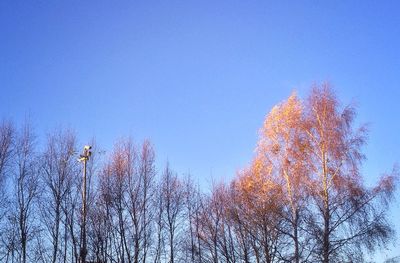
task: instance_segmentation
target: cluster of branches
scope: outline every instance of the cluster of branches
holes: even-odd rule
[[[149,140],[137,145],[131,139],[120,140],[109,155],[101,160],[95,152],[88,163],[87,214],[87,262],[171,262],[268,262],[365,262],[365,254],[385,246],[393,237],[393,230],[387,220],[387,210],[395,189],[395,177],[393,173],[383,176],[375,187],[365,187],[360,172],[360,166],[364,157],[360,149],[366,141],[366,128],[353,129],[355,110],[351,107],[342,108],[329,85],[321,85],[313,88],[307,100],[302,101],[294,94],[282,103],[274,107],[267,117],[261,131],[255,157],[249,168],[239,172],[231,183],[214,185],[210,193],[202,192],[189,176],[179,177],[168,165],[159,173],[155,166],[155,152]],[[63,130],[49,134],[43,150],[39,150],[32,129],[29,124],[17,129],[12,122],[3,121],[0,126],[0,262],[80,262],[82,215],[82,167],[77,161],[77,137],[71,131]]]

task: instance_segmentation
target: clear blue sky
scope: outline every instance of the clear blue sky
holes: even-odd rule
[[[190,171],[194,177],[207,182],[212,179],[230,178],[251,159],[257,138],[257,132],[265,116],[273,105],[287,98],[294,89],[304,98],[311,83],[328,80],[334,85],[340,98],[347,103],[356,100],[359,111],[359,121],[372,123],[369,144],[365,149],[368,159],[364,167],[367,183],[374,182],[380,173],[391,169],[394,163],[400,160],[399,84],[400,70],[400,6],[397,2],[355,1],[344,3],[337,1],[278,1],[274,3],[267,1],[142,1],[0,1],[0,115],[21,122],[28,114],[41,136],[59,126],[70,127],[77,131],[82,144],[95,135],[104,149],[109,150],[117,137],[131,135],[138,140],[149,138],[155,145],[159,163],[163,164],[168,160],[175,169],[182,173]],[[400,232],[398,203],[393,210],[396,226]]]

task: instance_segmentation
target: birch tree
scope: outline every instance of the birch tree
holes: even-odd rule
[[[168,262],[173,263],[179,261],[178,254],[180,248],[181,228],[182,230],[184,207],[185,203],[185,190],[182,182],[175,173],[169,167],[169,165],[167,165],[163,173],[161,181],[161,190],[163,202],[163,224],[165,228],[168,244],[166,249],[168,252]]]
[[[255,162],[258,166],[266,166],[270,168],[270,179],[280,186],[283,192],[282,196],[284,207],[281,216],[288,224],[288,232],[285,228],[279,229],[291,240],[292,248],[286,251],[286,259],[297,263],[307,258],[308,254],[306,251],[310,241],[306,232],[302,231],[305,215],[308,210],[306,205],[308,198],[307,188],[310,186],[309,181],[309,164],[307,161],[309,144],[304,125],[304,108],[302,103],[294,92],[287,100],[273,107],[273,108],[266,118],[263,126],[260,131],[260,137],[257,148],[257,154]]]
[[[323,84],[313,88],[307,100],[306,106],[305,121],[307,133],[310,143],[310,154],[308,166],[312,169],[312,186],[310,190],[315,206],[314,215],[310,220],[310,230],[318,244],[313,259],[326,263],[331,262],[364,262],[363,251],[367,250],[372,251],[376,248],[384,246],[392,237],[393,230],[387,220],[387,208],[395,188],[395,182],[393,174],[381,177],[377,185],[369,188],[364,185],[360,167],[365,157],[360,148],[365,144],[367,136],[367,129],[363,126],[354,129],[354,121],[356,114],[354,107],[342,107],[329,84]]]
[[[9,177],[11,169],[13,153],[13,147],[15,136],[15,129],[12,122],[3,120],[0,124],[0,261],[6,258],[9,245],[7,243],[7,237],[9,234],[6,230],[6,216],[9,211],[9,199],[6,190],[7,181]]]
[[[63,206],[66,202],[67,195],[72,187],[72,179],[77,177],[78,170],[76,156],[76,140],[74,134],[69,131],[58,131],[48,135],[46,148],[41,158],[43,162],[41,172],[41,182],[44,190],[41,197],[40,207],[42,217],[42,221],[49,234],[52,246],[50,259],[52,263],[59,262],[66,257],[65,252],[63,256],[61,251],[65,251],[67,244],[66,239],[62,240],[62,229],[62,221],[65,220],[63,210]],[[60,246],[65,246],[64,249]]]
[[[35,150],[35,137],[31,127],[29,124],[25,124],[19,131],[16,138],[14,163],[13,172],[13,178],[14,194],[12,198],[12,211],[10,217],[10,226],[16,229],[17,234],[15,247],[14,248],[18,255],[18,260],[23,263],[26,263],[28,259],[28,255],[29,243],[34,235],[37,234],[37,217],[35,211],[35,200],[38,196],[39,192],[38,177],[38,161]]]

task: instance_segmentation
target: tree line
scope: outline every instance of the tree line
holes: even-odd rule
[[[356,110],[351,106],[342,106],[329,84],[313,86],[306,100],[302,100],[294,93],[286,100],[275,106],[267,116],[261,129],[254,157],[249,166],[236,174],[229,183],[214,183],[209,191],[205,191],[189,176],[179,176],[168,164],[158,171],[155,164],[155,153],[152,143],[146,140],[139,144],[130,139],[120,139],[109,154],[101,156],[94,151],[87,168],[87,220],[86,224],[87,262],[157,263],[192,262],[206,263],[273,262],[365,262],[370,253],[383,248],[394,238],[394,231],[388,219],[388,207],[393,201],[397,175],[396,170],[382,176],[374,187],[366,187],[361,172],[362,163],[365,158],[361,148],[366,142],[368,130],[365,126],[355,127]],[[82,164],[78,163],[79,150],[76,135],[68,130],[59,130],[47,135],[45,144],[39,147],[35,133],[29,123],[17,128],[10,120],[0,123],[0,262],[80,262],[80,252],[82,248]]]

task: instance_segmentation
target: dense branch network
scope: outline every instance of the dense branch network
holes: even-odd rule
[[[365,127],[354,128],[355,109],[350,106],[343,108],[328,83],[313,87],[306,100],[300,100],[294,92],[286,101],[275,106],[267,116],[261,129],[255,155],[249,166],[236,174],[230,183],[215,183],[209,192],[203,191],[190,175],[180,176],[167,164],[165,168],[158,170],[155,165],[155,152],[149,140],[138,145],[129,138],[118,141],[109,155],[102,155],[96,150],[87,165],[87,262],[159,263],[190,262],[216,263],[263,262],[365,262],[368,253],[384,247],[393,239],[394,232],[388,221],[388,209],[395,191],[397,170],[381,177],[377,185],[369,188],[364,185],[360,167],[364,158],[361,148],[366,142],[367,131]],[[57,130],[47,136],[45,144],[39,149],[32,127],[28,124],[18,127],[8,120],[0,123],[0,262],[79,262],[81,245],[80,231],[82,222],[82,166],[76,161],[79,150],[76,135],[70,130]],[[93,149],[98,149],[93,140]]]

